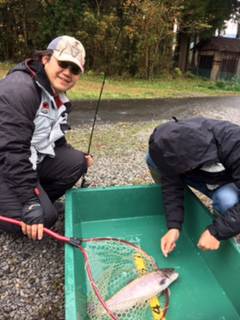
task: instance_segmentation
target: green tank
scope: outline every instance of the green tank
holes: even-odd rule
[[[65,230],[66,236],[79,238],[102,237],[113,237],[133,242],[139,246],[155,259],[159,268],[173,268],[179,273],[179,277],[170,287],[171,292],[169,309],[166,316],[166,320],[240,320],[240,304],[239,300],[240,284],[240,253],[238,245],[234,239],[223,241],[219,250],[210,252],[202,252],[196,247],[199,237],[206,227],[211,223],[212,217],[209,211],[190,190],[186,190],[185,199],[185,221],[183,230],[176,249],[168,258],[164,258],[160,250],[160,239],[166,231],[161,191],[161,185],[141,185],[139,186],[127,186],[100,188],[75,189],[68,192],[66,197]],[[76,248],[66,245],[65,250],[65,320],[83,320],[88,319],[87,312],[86,292],[88,291],[84,262],[81,252]],[[148,319],[158,319],[150,311]]]

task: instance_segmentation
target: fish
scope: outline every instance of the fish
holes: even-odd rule
[[[167,268],[165,269],[161,269],[146,274],[132,281],[120,290],[109,299],[106,301],[106,305],[111,312],[116,313],[120,313],[137,305],[145,302],[158,295],[167,288],[173,282],[180,276],[173,268]]]

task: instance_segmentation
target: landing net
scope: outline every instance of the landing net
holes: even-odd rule
[[[106,238],[108,239],[95,239],[89,240],[85,243],[84,248],[88,256],[88,262],[91,267],[91,272],[94,283],[86,276],[86,290],[87,293],[85,299],[87,302],[85,315],[84,319],[99,320],[117,319],[118,320],[144,320],[151,319],[158,320],[165,319],[166,312],[168,307],[168,291],[161,295],[161,304],[159,297],[154,296],[146,300],[131,300],[131,296],[128,297],[128,301],[125,306],[118,310],[108,304],[109,299],[110,299],[123,288],[127,286],[132,281],[148,273],[158,270],[158,267],[152,257],[148,255],[142,250],[136,246],[124,240],[114,239]],[[98,290],[108,310],[103,306],[95,292],[94,287]]]

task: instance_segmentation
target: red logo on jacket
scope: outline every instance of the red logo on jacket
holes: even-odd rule
[[[48,102],[43,102],[42,105],[41,112],[45,114],[49,112],[49,106]]]

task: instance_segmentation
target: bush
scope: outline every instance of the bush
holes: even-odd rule
[[[213,85],[213,90],[215,86],[215,88],[227,91],[240,91],[240,78],[239,76],[235,76],[230,80],[220,80],[216,81],[214,87]]]
[[[174,76],[177,77],[181,77],[183,74],[180,68],[176,67],[175,69],[174,67]]]

